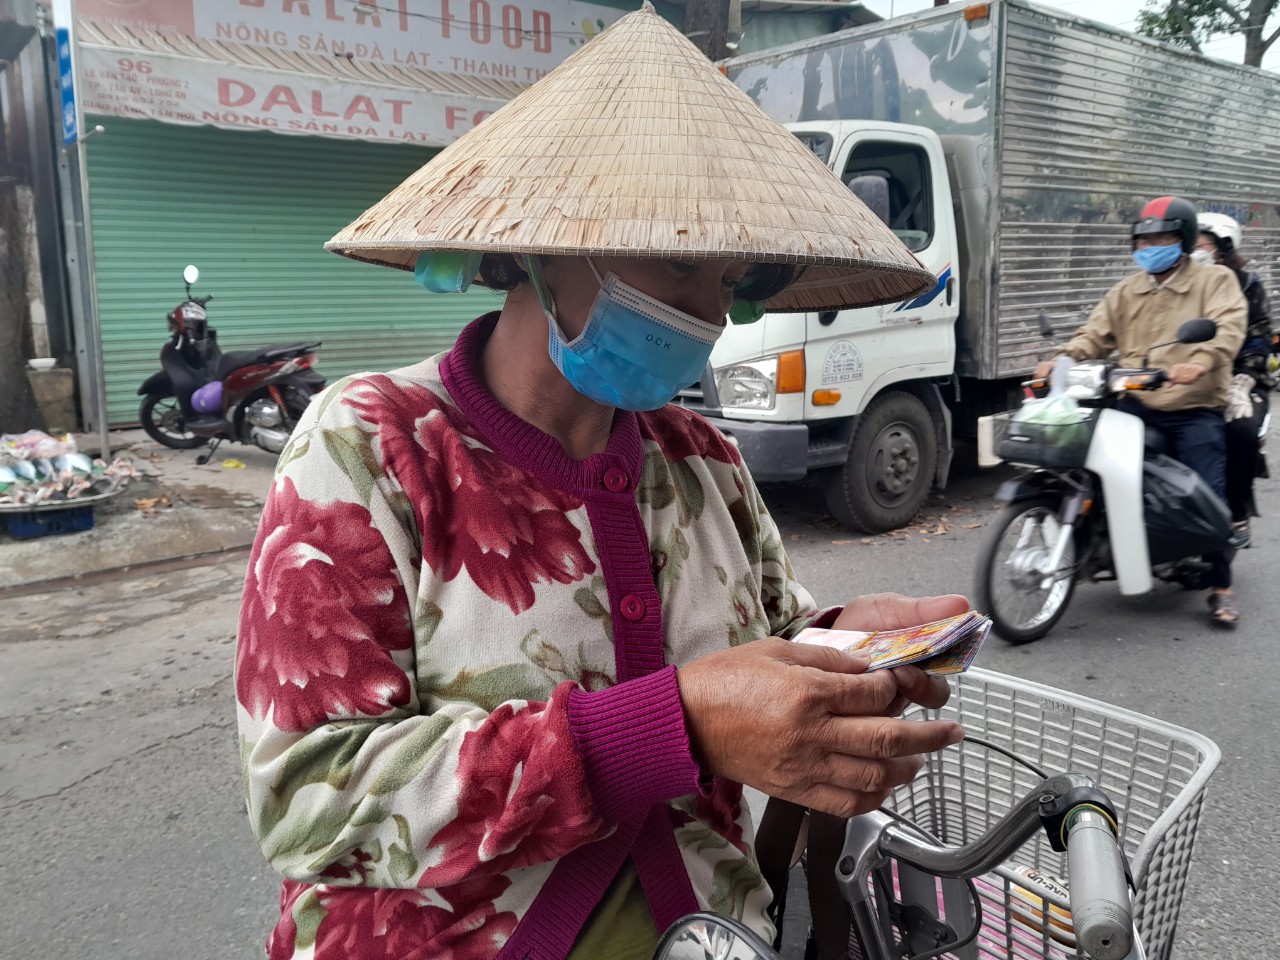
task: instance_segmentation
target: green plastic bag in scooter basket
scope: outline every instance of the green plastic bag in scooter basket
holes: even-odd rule
[[[1044,398],[1025,402],[1013,419],[1007,439],[1025,444],[1028,453],[1036,453],[1035,461],[1063,465],[1082,465],[1087,455],[1093,427],[1091,412],[1084,410],[1069,396],[1059,393]]]

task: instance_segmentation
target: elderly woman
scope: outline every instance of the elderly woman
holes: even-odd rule
[[[281,459],[248,570],[236,663],[238,713],[251,824],[269,861],[286,876],[269,956],[337,958],[642,957],[663,928],[696,908],[736,916],[767,935],[770,892],[760,873],[742,785],[839,817],[871,809],[918,770],[918,755],[959,740],[958,725],[897,718],[906,700],[939,705],[947,691],[914,668],[872,673],[855,657],[786,641],[809,624],[866,629],[910,625],[963,611],[964,598],[876,597],[821,611],[794,578],[777,531],[734,447],[699,417],[666,403],[702,370],[728,315],[750,320],[771,309],[821,309],[898,300],[934,282],[892,235],[798,141],[774,124],[648,6],[615,24],[492,118],[445,150],[333,240],[329,248],[354,258],[411,269],[432,290],[459,290],[476,281],[506,294],[500,310],[471,322],[448,353],[385,375],[364,374],[333,385],[309,410]]]

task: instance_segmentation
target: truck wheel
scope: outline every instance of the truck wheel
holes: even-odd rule
[[[825,483],[826,502],[830,511],[841,523],[862,532],[879,533],[901,527],[916,516],[933,484],[937,453],[933,420],[923,402],[912,394],[896,391],[878,397],[857,421],[848,458],[843,466],[830,472]]]

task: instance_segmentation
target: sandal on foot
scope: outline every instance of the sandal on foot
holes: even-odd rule
[[[1208,598],[1208,602],[1211,617],[1214,623],[1226,626],[1233,627],[1239,622],[1240,618],[1239,612],[1234,603],[1234,596],[1229,594],[1211,593]]]

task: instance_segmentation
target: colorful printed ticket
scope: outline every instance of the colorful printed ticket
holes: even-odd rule
[[[991,618],[972,610],[965,614],[935,622],[903,629],[867,632],[814,628],[803,629],[795,638],[797,642],[810,643],[868,655],[871,660],[870,671],[911,664],[919,667],[930,675],[941,676],[963,673],[972,664],[990,631]]]

